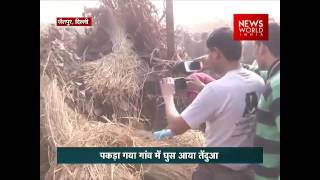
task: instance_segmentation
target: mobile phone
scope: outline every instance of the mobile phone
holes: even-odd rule
[[[176,78],[174,81],[174,85],[176,90],[182,90],[187,88],[187,86],[186,79],[184,78]]]
[[[202,68],[202,62],[200,61],[185,61],[184,63],[186,72],[196,72],[201,70]]]

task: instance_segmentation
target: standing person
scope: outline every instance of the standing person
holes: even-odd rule
[[[255,109],[259,98],[264,86],[264,82],[262,78],[255,73],[240,67],[240,61],[242,47],[241,42],[233,40],[233,31],[229,28],[219,28],[210,35],[207,41],[207,46],[209,50],[209,54],[208,59],[205,65],[208,69],[220,74],[221,78],[204,86],[200,87],[201,91],[188,107],[180,114],[175,107],[173,96],[175,92],[173,78],[164,78],[160,83],[162,95],[164,99],[167,119],[168,123],[168,128],[154,133],[154,138],[159,139],[166,137],[170,137],[184,133],[189,129],[198,129],[202,123],[206,123],[205,136],[205,147],[248,147],[253,146],[253,140],[255,133]],[[253,179],[253,173],[248,164],[200,164],[192,175],[192,180],[249,180]]]
[[[255,146],[263,147],[263,164],[255,166],[255,180],[273,180],[280,179],[280,26],[276,23],[269,23],[269,40],[265,41],[255,41],[256,49],[256,60],[260,70],[268,70],[267,72],[266,87],[259,101],[257,113],[257,121],[255,142]]]

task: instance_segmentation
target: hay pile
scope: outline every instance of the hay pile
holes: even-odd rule
[[[153,49],[157,48],[161,50],[162,57],[166,57],[166,53],[162,51],[166,49],[165,45],[166,39],[165,32],[165,28],[161,21],[164,17],[160,18],[158,12],[154,5],[148,0],[102,0],[104,6],[109,7],[113,10],[114,14],[121,19],[124,26],[128,34],[130,39],[134,42],[134,48],[136,52],[141,53],[145,53],[149,54]]]
[[[145,79],[144,74],[147,74],[149,70],[147,65],[141,61],[137,55],[132,49],[132,44],[127,40],[124,30],[120,29],[114,32],[112,38],[113,45],[113,52],[102,58],[95,61],[84,63],[81,66],[79,72],[84,85],[88,93],[93,95],[92,98],[101,101],[102,104],[113,104],[113,109],[116,114],[126,117],[135,117],[139,116],[138,98],[140,95],[141,88]],[[119,102],[116,104],[112,102]]]
[[[139,53],[144,52],[155,54],[154,47],[162,48],[163,37],[159,35],[160,25],[152,14],[154,9],[148,0],[140,1],[127,1],[105,0],[103,8],[87,10],[93,12],[97,12],[97,22],[96,31],[86,37],[89,41],[93,41],[93,46],[101,43],[106,45],[96,51],[88,51],[89,47],[79,50],[79,44],[84,42],[81,36],[76,31],[61,29],[50,26],[42,30],[40,36],[40,76],[41,80],[40,93],[41,112],[40,117],[41,140],[40,138],[41,152],[40,167],[42,179],[129,179],[135,180],[141,179],[152,180],[191,179],[192,168],[196,165],[134,165],[128,164],[98,165],[56,165],[56,147],[120,147],[171,146],[202,146],[203,136],[201,132],[191,131],[179,136],[163,141],[153,141],[151,132],[146,130],[144,125],[146,120],[142,112],[143,104],[143,91],[144,83],[155,69],[149,59],[142,59]],[[101,34],[108,39],[98,43],[94,42]],[[162,70],[161,63],[154,61],[158,68]],[[95,46],[90,47],[94,50]]]
[[[114,21],[121,25],[127,34],[128,38],[132,41],[134,51],[140,55],[150,54],[153,49],[158,48],[160,51],[160,57],[166,57],[166,45],[165,26],[160,23],[163,17],[159,19],[159,17],[156,7],[148,0],[102,0],[101,6],[98,8],[84,8],[84,15],[90,16],[94,18],[93,25],[93,32],[85,36],[79,36],[77,46],[78,48],[77,53],[80,57],[85,53],[85,59],[90,61],[95,60],[111,52],[112,44],[113,43],[110,39],[112,38],[110,31],[114,25]]]
[[[66,94],[68,98],[68,104],[77,108],[79,112],[84,112],[90,116],[94,114],[99,116],[104,115],[120,115],[124,117],[138,116],[141,108],[139,105],[139,93],[143,85],[145,75],[149,71],[148,67],[138,56],[132,49],[132,43],[128,40],[124,31],[119,27],[113,26],[112,34],[113,52],[108,54],[97,60],[89,62],[85,61],[78,57],[72,49],[65,47],[65,43],[70,43],[70,41],[64,41],[60,38],[64,32],[51,26],[48,31],[43,31],[41,35],[41,47],[40,52],[41,56],[40,63],[40,76],[48,75],[50,79],[57,78],[59,87],[67,88]],[[105,108],[112,109],[109,113],[105,112]],[[102,113],[94,112],[101,109]]]
[[[42,137],[50,142],[49,157],[50,169],[46,174],[45,179],[141,179],[145,176],[145,179],[190,179],[194,165],[125,165],[121,164],[113,165],[56,165],[55,147],[118,147],[169,146],[202,146],[203,137],[200,132],[190,131],[184,134],[165,141],[154,141],[151,137],[151,132],[136,129],[132,127],[113,121],[105,123],[94,121],[89,121],[71,109],[65,102],[65,93],[57,86],[57,80],[53,80],[43,77],[41,81],[41,95],[44,101],[41,117],[41,129],[44,136]]]

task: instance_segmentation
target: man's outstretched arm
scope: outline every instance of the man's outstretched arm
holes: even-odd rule
[[[168,128],[172,130],[175,135],[181,134],[185,132],[189,129],[190,129],[189,125],[185,122],[177,110],[174,103],[174,95],[175,91],[174,86],[174,79],[172,78],[164,78],[160,83],[162,95],[164,99],[166,114],[167,119],[168,123]]]
[[[209,119],[212,119],[213,115],[216,111],[221,106],[221,102],[225,99],[225,96],[220,95],[215,92],[214,88],[205,86],[201,91],[188,107],[180,114],[178,112],[175,106],[174,101],[174,78],[165,78],[160,82],[162,94],[165,102],[166,113],[167,119],[169,126],[175,134],[181,134],[190,129],[199,129],[199,127]]]

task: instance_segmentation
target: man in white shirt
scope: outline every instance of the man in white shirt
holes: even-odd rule
[[[263,90],[264,82],[262,78],[253,72],[242,68],[239,61],[240,60],[242,47],[241,42],[233,40],[233,31],[229,28],[219,28],[210,35],[207,41],[207,46],[210,51],[208,59],[205,63],[205,67],[217,73],[223,77],[206,85],[196,81],[187,82],[191,86],[197,86],[201,91],[191,104],[179,115],[174,103],[174,95],[175,91],[173,78],[165,78],[160,82],[161,90],[164,99],[168,124],[168,129],[155,133],[156,137],[161,138],[161,136],[171,136],[181,134],[190,129],[198,129],[202,123],[206,123],[205,136],[205,147],[248,147],[253,146],[253,138],[255,134],[255,111],[259,97]],[[248,164],[212,164],[210,165],[200,164],[193,174],[192,180],[245,180],[254,178]]]

